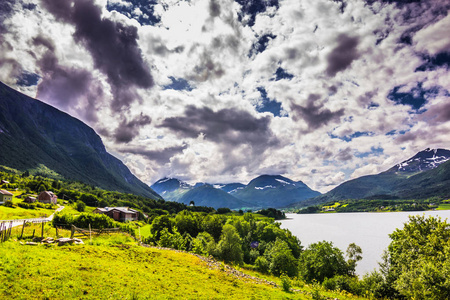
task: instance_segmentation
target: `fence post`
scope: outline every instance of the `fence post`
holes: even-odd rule
[[[23,225],[20,238],[21,240],[23,238],[24,228],[25,228],[26,220],[25,222],[24,220]]]
[[[71,231],[71,237],[70,238],[72,239],[74,235],[75,230],[75,226],[73,225],[72,224]]]
[[[92,244],[91,230],[91,224],[89,224],[89,231],[90,243]]]
[[[41,238],[43,238],[44,232],[44,227],[45,223],[43,221],[42,223],[41,236]]]
[[[57,225],[55,228],[56,230],[56,237],[59,238],[58,229]]]

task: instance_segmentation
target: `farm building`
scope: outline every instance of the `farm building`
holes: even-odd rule
[[[139,213],[135,210],[131,209],[127,207],[107,207],[103,208],[97,208],[92,212],[94,213],[105,214],[110,217],[114,219],[116,221],[124,222],[129,221],[133,221],[138,220]]]
[[[44,191],[40,193],[37,200],[42,203],[50,204],[56,204],[57,202],[57,197],[53,192],[49,191]]]
[[[6,201],[12,201],[13,194],[5,190],[0,190],[0,203],[4,203]]]
[[[35,197],[27,196],[24,200],[23,202],[29,203],[33,203],[36,202],[36,198]]]

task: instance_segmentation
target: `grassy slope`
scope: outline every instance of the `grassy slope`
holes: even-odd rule
[[[55,210],[41,208],[31,209],[25,209],[20,207],[16,207],[12,208],[0,205],[0,220],[24,219],[29,218],[36,218],[44,216],[50,216]],[[9,191],[14,194],[12,202],[16,204],[24,200],[16,197],[23,193],[19,191]]]
[[[7,242],[0,245],[0,298],[11,299],[71,299],[75,298],[92,299],[237,299],[311,299],[307,295],[300,293],[289,293],[265,284],[259,284],[250,279],[239,279],[220,270],[209,269],[204,261],[190,254],[158,249],[135,246],[124,247],[98,246],[27,246],[14,242]],[[330,297],[350,298],[336,293],[323,293]]]

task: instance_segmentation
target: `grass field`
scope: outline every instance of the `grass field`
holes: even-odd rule
[[[444,203],[446,204],[440,204],[438,208],[435,210],[450,210],[450,204],[448,203]]]
[[[329,298],[348,299],[359,299],[345,293],[329,292],[317,287],[309,286],[298,280],[292,280],[292,289],[301,289],[301,292],[284,292],[281,288],[260,282],[252,278],[238,277],[222,268],[210,268],[205,261],[189,253],[138,246],[129,236],[119,234],[94,237],[92,243],[85,239],[85,245],[70,246],[42,245],[34,246],[24,245],[15,240],[13,233],[13,239],[0,245],[0,299],[163,299],[312,299],[311,295],[313,291]],[[280,286],[280,278],[242,269],[238,269],[249,275],[276,282]],[[54,235],[55,229],[48,225],[44,227],[45,236]],[[33,227],[26,229],[24,236],[29,237]],[[59,235],[68,236],[69,231],[59,230]]]

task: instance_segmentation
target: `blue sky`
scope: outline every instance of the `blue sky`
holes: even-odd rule
[[[290,0],[195,0],[187,1],[165,0],[4,0],[0,6],[0,80],[20,91],[43,101],[80,119],[96,130],[109,151],[124,161],[139,178],[150,184],[163,177],[176,177],[189,182],[247,182],[260,174],[278,174],[304,182],[322,193],[351,178],[381,172],[427,148],[450,148],[450,74],[449,1],[327,0],[308,1]]]

